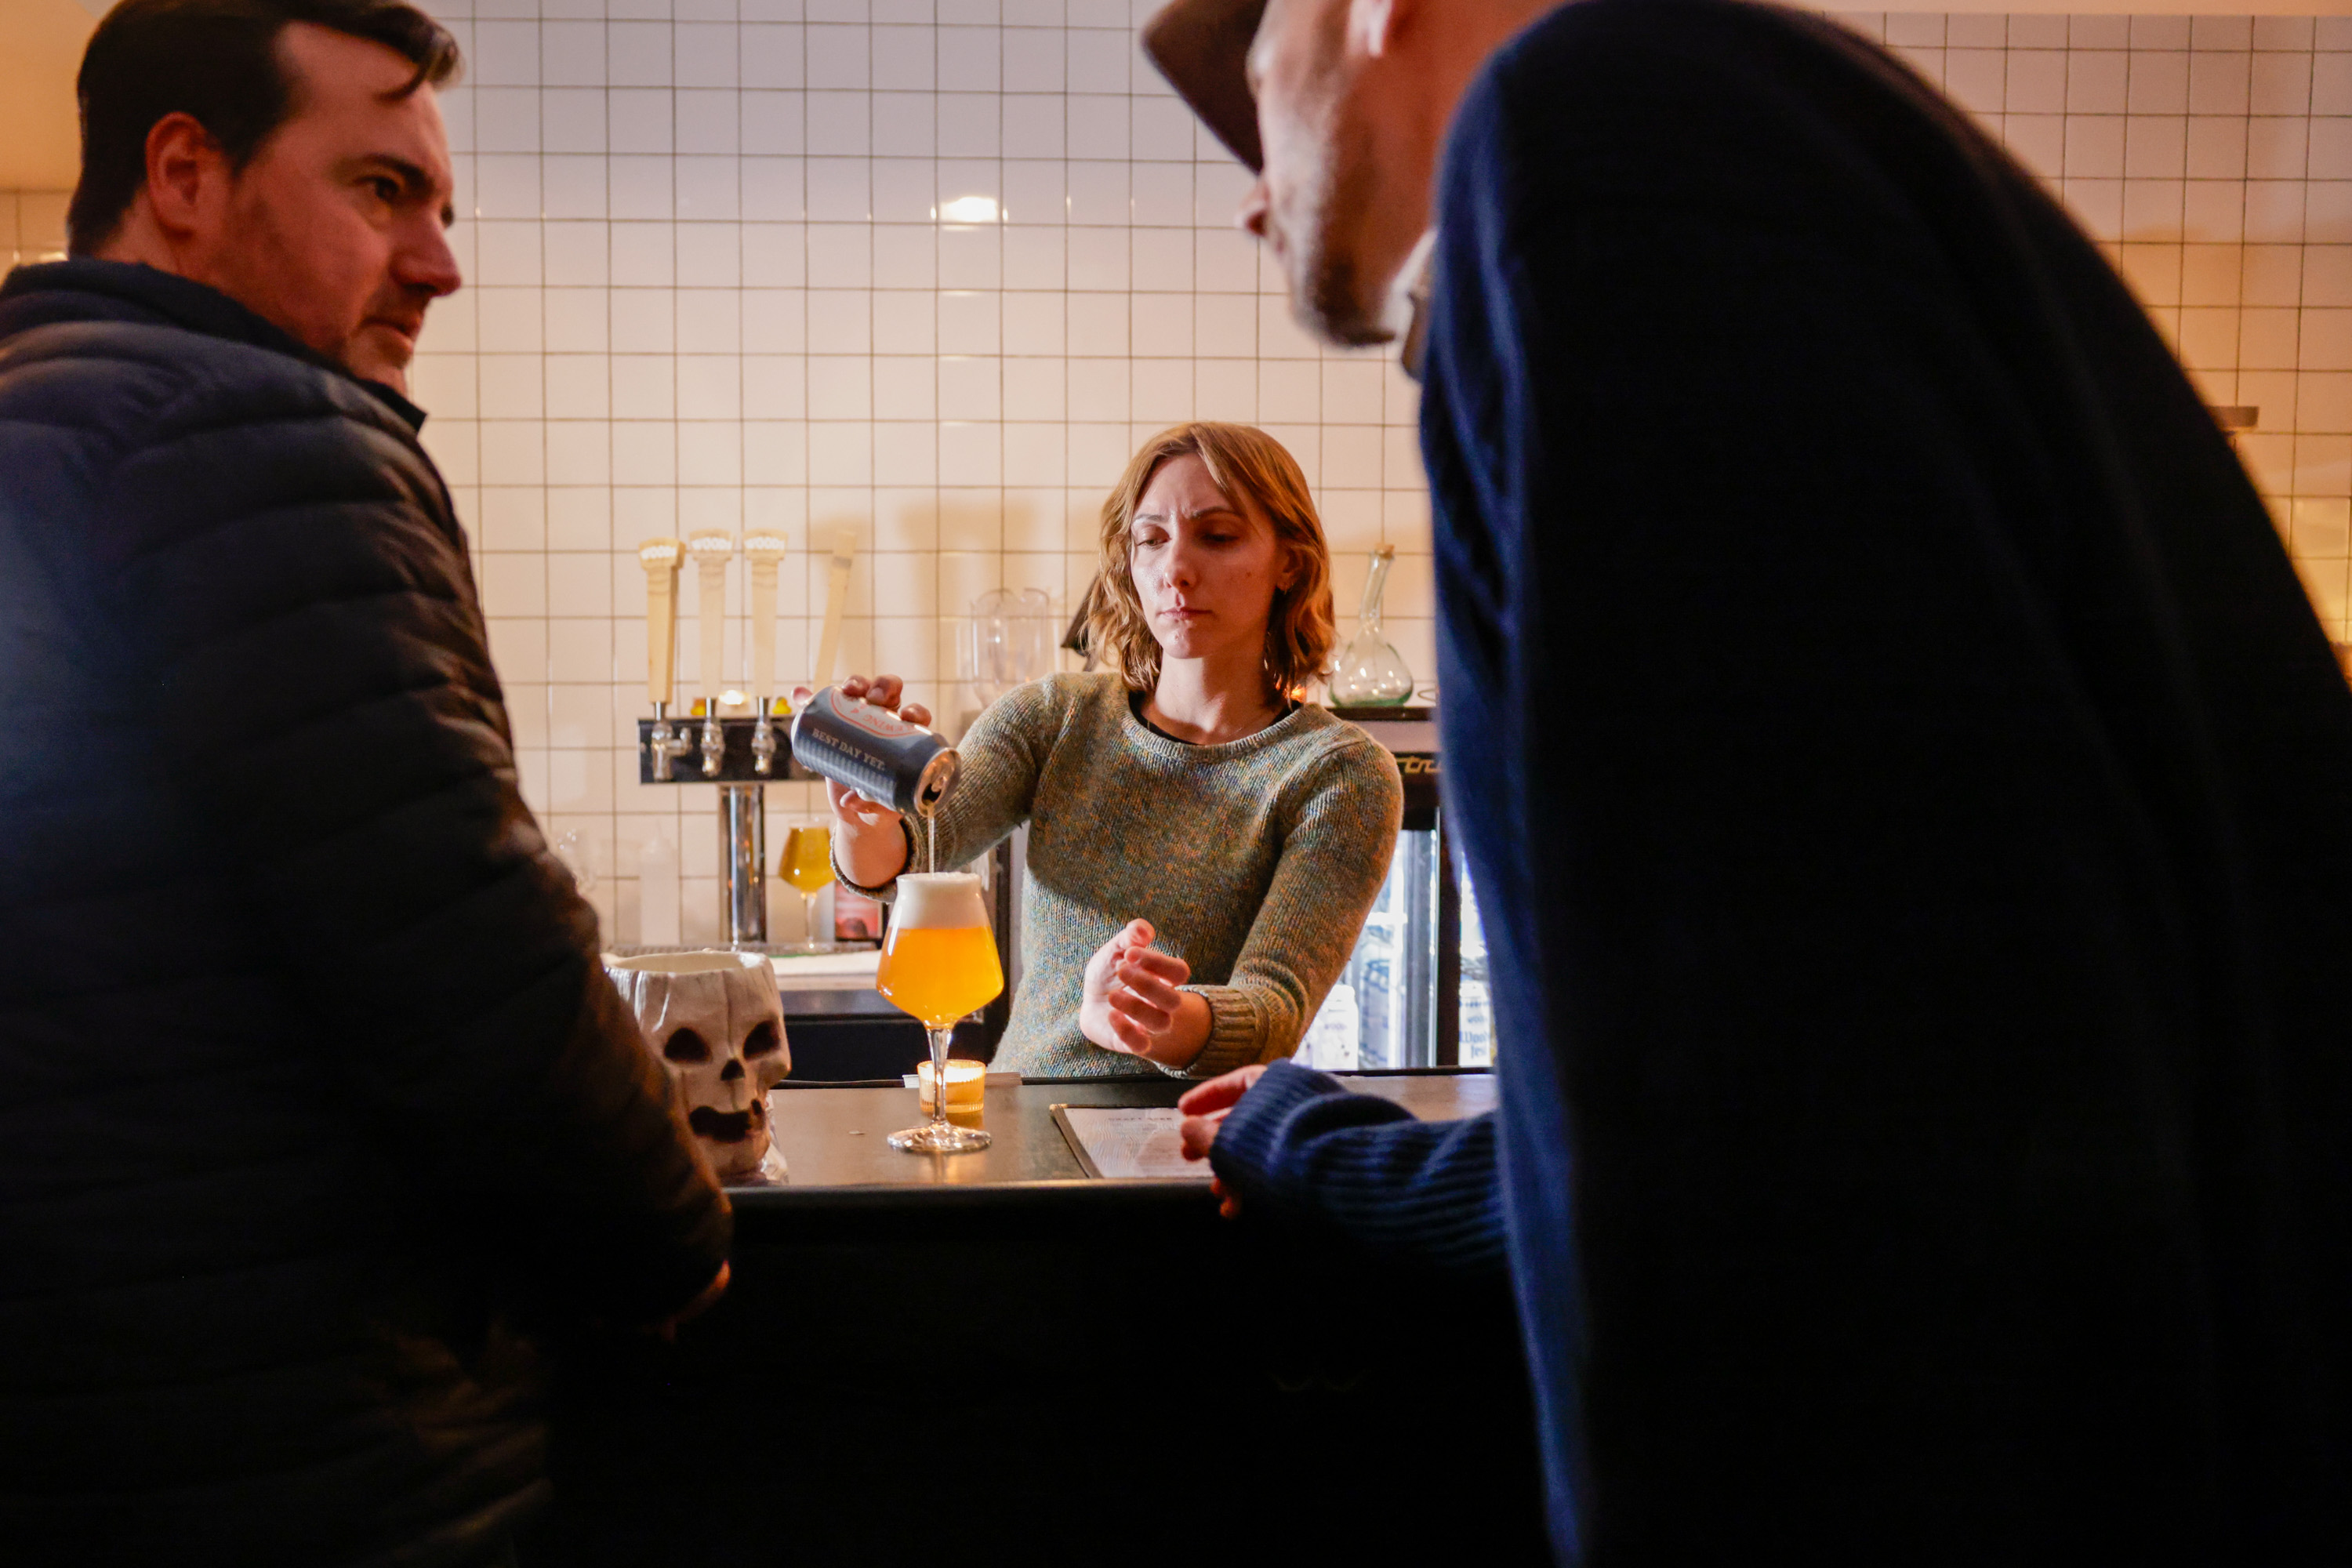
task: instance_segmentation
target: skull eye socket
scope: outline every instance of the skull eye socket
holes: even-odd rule
[[[668,1037],[663,1047],[663,1056],[672,1062],[691,1063],[708,1062],[711,1058],[711,1050],[707,1041],[694,1028],[679,1028]]]
[[[779,1031],[772,1021],[763,1021],[752,1027],[746,1039],[742,1054],[747,1058],[756,1058],[773,1053],[781,1047]]]

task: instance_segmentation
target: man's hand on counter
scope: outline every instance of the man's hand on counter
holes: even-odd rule
[[[1186,1116],[1181,1129],[1183,1155],[1189,1160],[1206,1160],[1224,1117],[1266,1070],[1265,1064],[1254,1064],[1233,1070],[1193,1088],[1180,1099],[1177,1108]],[[1239,1215],[1239,1200],[1225,1188],[1221,1179],[1213,1178],[1213,1190],[1221,1201],[1221,1214],[1229,1219]]]
[[[724,1262],[707,1286],[678,1312],[653,1326],[651,1331],[666,1342],[675,1342],[677,1329],[705,1312],[724,1295],[731,1277],[731,1264]]]

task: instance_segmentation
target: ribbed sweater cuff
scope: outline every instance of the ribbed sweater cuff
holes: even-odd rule
[[[1191,1064],[1180,1068],[1162,1068],[1171,1075],[1204,1079],[1257,1061],[1264,1044],[1264,1028],[1255,1005],[1245,993],[1234,987],[1204,984],[1181,987],[1202,996],[1211,1009],[1211,1030],[1202,1051]]]
[[[1332,1225],[1365,1245],[1448,1267],[1486,1268],[1504,1262],[1505,1244],[1492,1115],[1446,1122],[1420,1122],[1394,1101],[1348,1093],[1329,1076],[1285,1061],[1275,1063],[1227,1115],[1210,1151],[1212,1167],[1239,1200],[1244,1213],[1262,1212]]]
[[[857,882],[844,871],[839,857],[840,840],[836,835],[833,840],[830,851],[830,863],[835,880],[854,891],[882,903],[894,903],[898,877],[912,868],[916,861],[917,847],[911,827],[902,815],[898,821],[906,846],[906,858],[899,873],[873,887],[868,887]]]
[[[1327,1123],[1342,1114],[1349,1125],[1367,1126],[1412,1119],[1402,1106],[1372,1097],[1350,1095],[1332,1076],[1286,1060],[1273,1064],[1226,1115],[1213,1143],[1210,1160],[1218,1175],[1245,1196],[1286,1207],[1313,1207],[1311,1193],[1300,1189],[1298,1163],[1306,1152],[1299,1140],[1304,1112],[1321,1111],[1318,1121]]]

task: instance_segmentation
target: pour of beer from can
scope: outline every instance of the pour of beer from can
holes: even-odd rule
[[[792,755],[804,767],[898,812],[929,818],[954,784],[960,766],[960,755],[937,734],[863,700],[845,697],[837,686],[829,686],[814,694],[793,716],[791,732]]]

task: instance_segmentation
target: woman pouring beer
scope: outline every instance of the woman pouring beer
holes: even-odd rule
[[[1022,981],[994,1067],[1039,1078],[1132,1073],[1145,1061],[1170,1074],[1203,1078],[1290,1054],[1342,968],[1386,875],[1402,813],[1402,788],[1392,759],[1366,734],[1298,696],[1322,670],[1334,639],[1328,548],[1301,471],[1280,444],[1254,427],[1202,421],[1166,430],[1139,450],[1102,510],[1100,571],[1087,629],[1107,672],[1052,675],[1010,691],[982,713],[961,742],[962,773],[935,816],[939,868],[965,864],[1029,823]],[[928,827],[831,782],[836,875],[851,887],[885,898],[898,875],[929,858]],[[921,705],[898,706],[902,682],[888,675],[844,682],[844,690],[928,724]]]

